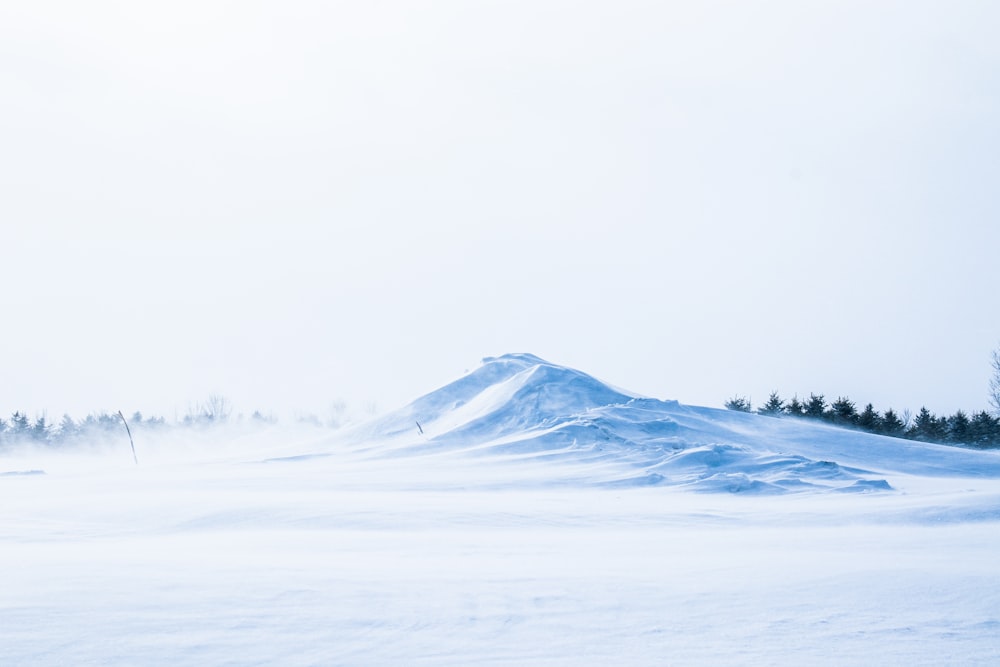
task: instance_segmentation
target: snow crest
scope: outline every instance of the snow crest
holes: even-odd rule
[[[1000,474],[1000,460],[986,453],[952,449],[943,457],[940,446],[916,444],[789,418],[781,419],[700,407],[638,396],[613,387],[581,371],[553,364],[533,355],[521,353],[485,358],[480,368],[355,431],[350,438],[365,445],[369,455],[464,457],[491,466],[532,461],[546,465],[553,478],[576,483],[616,486],[669,485],[700,491],[775,494],[808,490],[882,492],[894,489],[886,477],[889,473],[959,476],[991,466],[991,474]]]

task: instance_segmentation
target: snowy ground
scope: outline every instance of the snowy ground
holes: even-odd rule
[[[886,441],[809,425],[664,404],[681,423],[686,410],[712,426],[711,443],[739,447],[745,478],[775,477],[747,457],[806,456],[821,450],[836,451],[847,470],[867,461],[856,449],[876,447],[863,474],[885,480],[892,490],[843,493],[837,485],[785,493],[751,484],[728,490],[692,483],[691,461],[677,455],[704,447],[691,421],[659,454],[625,462],[641,474],[626,474],[613,456],[596,456],[583,441],[556,457],[533,436],[522,457],[510,449],[510,432],[465,437],[466,448],[432,431],[457,405],[427,418],[429,433],[392,434],[409,419],[398,414],[347,436],[321,442],[286,433],[220,438],[216,447],[137,441],[141,466],[133,466],[128,448],[75,453],[15,452],[0,456],[0,568],[7,574],[0,596],[0,665],[393,665],[996,664],[1000,659],[1000,455]],[[497,407],[523,401],[489,378],[473,394],[490,393],[475,412],[497,424]],[[716,476],[713,466],[734,466],[730,459],[701,460],[700,479]],[[615,483],[647,479],[647,467],[660,471],[660,483]],[[721,439],[722,433],[743,433],[739,442]],[[455,425],[475,422],[467,413]]]

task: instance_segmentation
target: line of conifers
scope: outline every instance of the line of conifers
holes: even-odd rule
[[[823,395],[810,394],[809,400],[801,401],[796,397],[786,402],[776,392],[772,392],[767,402],[755,411],[748,398],[738,396],[728,400],[724,405],[727,409],[777,417],[784,416],[807,419],[814,419],[841,426],[876,434],[934,443],[989,448],[1000,447],[1000,419],[983,410],[970,415],[960,410],[950,416],[937,416],[924,407],[914,416],[908,410],[899,415],[891,408],[882,413],[875,410],[872,404],[867,404],[863,410],[858,411],[854,402],[846,397],[840,397],[828,405]]]
[[[891,408],[880,414],[869,402],[861,412],[848,397],[840,397],[828,405],[823,394],[812,394],[805,403],[795,397],[786,402],[775,392],[771,393],[767,402],[755,411],[750,400],[738,395],[724,402],[727,409],[775,417],[787,416],[797,418],[821,420],[833,424],[876,434],[928,442],[986,448],[1000,448],[1000,349],[993,351],[989,398],[997,417],[983,409],[970,415],[960,410],[950,416],[937,416],[923,406],[915,417],[908,410],[899,415]],[[0,446],[27,441],[56,445],[60,445],[107,435],[120,429],[119,413],[92,413],[78,423],[66,414],[58,425],[49,423],[44,415],[30,421],[25,412],[13,412],[9,421],[0,418]],[[205,403],[190,412],[178,424],[168,425],[162,417],[145,418],[136,411],[128,421],[139,429],[163,429],[175,426],[188,427],[204,427],[224,423],[229,420],[232,409],[225,397],[213,394]],[[249,420],[260,424],[274,423],[274,418],[254,411]],[[314,415],[299,419],[319,427],[323,425]],[[327,426],[338,426],[334,421]]]
[[[985,410],[969,414],[960,410],[950,416],[938,417],[923,406],[915,417],[905,410],[900,416],[891,409],[878,413],[870,403],[859,413],[854,402],[845,397],[840,397],[828,406],[823,395],[811,394],[807,401],[801,403],[796,396],[788,402],[781,399],[777,392],[772,392],[767,402],[755,412],[769,416],[786,416],[821,420],[838,425],[877,434],[928,442],[986,448],[1000,448],[1000,347],[992,352],[988,398],[996,416]],[[737,396],[724,403],[727,409],[745,412],[754,412],[751,402],[747,397]]]
[[[24,412],[16,411],[7,419],[0,418],[0,447],[32,443],[56,446],[65,446],[108,439],[117,440],[126,437],[123,421],[117,413],[100,412],[87,415],[84,419],[76,420],[66,414],[58,423],[49,421],[44,415],[31,419]],[[190,413],[172,424],[161,417],[145,417],[138,411],[127,417],[127,425],[139,432],[164,431],[177,428],[191,428],[202,429],[229,424],[241,423],[251,425],[256,424],[263,427],[276,423],[276,418],[255,412],[247,418],[242,415],[232,416],[228,413],[215,413],[202,411]],[[296,420],[318,427],[333,427],[337,425],[330,422],[323,422],[312,414]]]

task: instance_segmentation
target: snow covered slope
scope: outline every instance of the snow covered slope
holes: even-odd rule
[[[802,421],[770,418],[635,397],[576,371],[527,355],[506,355],[388,415],[336,437],[306,429],[175,431],[136,439],[140,465],[134,465],[127,441],[65,451],[50,447],[0,451],[0,571],[9,573],[0,600],[0,665],[428,665],[652,666],[657,665],[1000,665],[1000,455],[876,437]],[[838,493],[887,488],[896,492]]]
[[[547,462],[553,478],[612,485],[678,485],[704,491],[779,493],[804,490],[875,491],[893,489],[892,479],[901,476],[1000,477],[1000,458],[995,454],[882,437],[801,420],[766,417],[640,397],[608,385],[580,371],[552,364],[527,353],[484,359],[481,368],[353,432],[348,439],[381,456],[461,455],[490,458],[494,463],[534,459]]]

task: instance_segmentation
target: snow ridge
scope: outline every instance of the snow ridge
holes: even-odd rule
[[[703,491],[775,494],[808,490],[867,492],[892,490],[887,473],[957,476],[969,474],[1000,476],[1000,458],[990,453],[912,443],[790,419],[778,419],[641,397],[613,387],[581,371],[553,364],[533,355],[522,353],[485,358],[479,368],[352,433],[351,439],[366,446],[371,455],[474,457],[485,465],[532,461],[544,464],[552,479],[599,485],[671,485]]]

